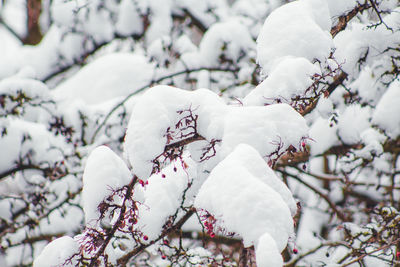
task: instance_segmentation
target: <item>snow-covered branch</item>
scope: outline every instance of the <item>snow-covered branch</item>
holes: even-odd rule
[[[104,1],[97,0],[54,1],[0,1],[0,265],[11,266],[260,266],[300,266],[329,265],[398,266],[400,257],[399,226],[400,166],[400,83],[399,79],[400,59],[400,8],[397,0],[299,0],[293,1],[233,0],[205,1],[139,0]]]

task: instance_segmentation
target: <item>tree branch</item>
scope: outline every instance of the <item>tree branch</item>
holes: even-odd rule
[[[370,6],[366,0],[364,4],[359,4],[352,10],[346,14],[339,17],[338,22],[331,30],[330,32],[333,38],[340,32],[344,30],[347,26],[348,22],[355,17],[358,13],[362,13],[365,10],[370,8],[371,6],[371,4]]]
[[[308,161],[311,156],[309,151],[302,151],[298,152],[292,153],[293,155],[286,154],[281,157],[277,163],[276,167],[295,166],[300,163],[304,163]],[[343,145],[333,146],[321,154],[316,155],[313,157],[317,157],[331,155],[335,155],[337,156],[344,155],[353,149],[360,149],[364,148],[364,144],[341,144]],[[394,140],[387,140],[383,145],[383,151],[389,153],[396,154],[400,154],[400,138]]]
[[[289,173],[283,170],[279,169],[277,171],[287,176],[289,176],[293,178],[310,189],[326,201],[329,206],[334,212],[337,216],[337,217],[343,221],[348,221],[348,219],[346,215],[337,208],[336,204],[332,202],[328,196],[312,185],[304,181],[295,175]]]
[[[124,220],[124,219],[126,208],[125,202],[132,197],[133,188],[136,183],[138,179],[139,178],[135,175],[127,187],[123,202],[118,219],[114,224],[112,228],[109,232],[107,232],[106,238],[103,243],[99,250],[93,258],[88,266],[91,267],[95,266],[97,263],[97,259],[99,259],[104,252],[109,243],[114,236],[115,233],[120,226],[122,221]]]
[[[329,84],[328,89],[327,87],[326,91],[329,96],[339,85],[341,85],[348,76],[348,74],[342,71],[342,72],[334,77],[333,82]],[[299,113],[303,116],[304,116],[314,110],[321,96],[317,98],[311,104],[304,108],[304,110]]]
[[[3,19],[0,15],[0,24],[2,24],[9,33],[10,33],[22,43],[23,43],[23,40],[22,39],[15,30],[10,27]]]
[[[120,266],[125,266],[131,258],[140,253],[144,251],[145,249],[153,244],[158,241],[162,239],[166,236],[176,231],[181,228],[184,223],[195,213],[195,209],[193,208],[186,212],[186,213],[175,225],[169,228],[162,233],[158,238],[147,244],[141,244],[140,246],[129,252],[117,260],[117,264]]]
[[[46,173],[46,170],[41,168],[38,166],[31,164],[27,165],[18,165],[8,170],[6,170],[1,173],[0,174],[0,180],[1,180],[7,177],[12,174],[20,171],[29,170],[38,170],[44,172],[42,173]]]

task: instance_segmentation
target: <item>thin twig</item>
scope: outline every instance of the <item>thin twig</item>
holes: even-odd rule
[[[117,264],[120,266],[125,266],[131,258],[138,254],[142,252],[148,247],[160,240],[171,233],[172,233],[181,228],[184,223],[195,213],[195,209],[193,208],[186,212],[186,213],[175,225],[169,228],[161,234],[158,238],[147,244],[142,244],[126,254],[117,260]]]
[[[340,211],[337,207],[335,203],[333,203],[329,197],[318,189],[312,185],[306,182],[295,175],[289,173],[283,170],[279,170],[279,168],[277,171],[285,175],[289,176],[293,178],[310,189],[324,199],[337,216],[339,218],[343,221],[348,221],[348,219],[345,214]]]
[[[128,199],[130,199],[132,194],[133,188],[136,183],[138,179],[139,178],[135,175],[132,179],[127,188],[121,209],[118,220],[115,223],[112,228],[107,234],[107,236],[99,250],[93,258],[88,266],[91,267],[95,266],[97,264],[97,260],[103,253],[111,240],[114,236],[115,233],[120,226],[122,221],[124,220],[125,213],[126,209],[126,205],[125,204]]]

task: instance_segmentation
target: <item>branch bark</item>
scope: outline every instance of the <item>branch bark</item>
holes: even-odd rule
[[[107,234],[107,236],[103,244],[100,248],[95,257],[93,257],[89,265],[87,266],[91,267],[95,266],[97,264],[97,260],[101,257],[111,240],[114,236],[115,232],[117,231],[121,224],[121,223],[124,219],[126,209],[126,205],[125,204],[127,200],[131,198],[134,185],[135,185],[138,179],[139,178],[135,175],[127,187],[127,190],[125,195],[120,213],[118,219],[115,223],[112,228]]]
[[[27,0],[27,36],[23,39],[24,44],[35,45],[39,43],[42,40],[43,36],[41,32],[40,27],[39,21],[41,10],[41,0]]]
[[[366,0],[364,4],[358,4],[356,7],[346,14],[339,17],[338,22],[331,30],[330,32],[333,38],[340,32],[344,30],[347,26],[348,22],[355,17],[358,13],[362,13],[365,10],[371,8],[371,5],[368,4],[368,0],[367,2]]]
[[[289,173],[283,170],[276,170],[287,176],[289,176],[293,178],[310,189],[315,193],[325,200],[331,209],[333,210],[337,217],[343,221],[349,221],[349,219],[343,212],[338,209],[335,203],[331,201],[331,200],[326,194],[322,192],[318,189],[312,185],[304,181],[295,175]]]

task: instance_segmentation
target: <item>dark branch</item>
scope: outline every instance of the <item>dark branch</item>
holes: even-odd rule
[[[370,8],[371,6],[366,2],[363,4],[359,4],[352,10],[346,14],[339,17],[338,22],[331,30],[330,32],[333,38],[340,32],[344,30],[347,26],[348,22],[355,17],[358,13],[362,13],[365,10]]]
[[[12,168],[8,170],[4,171],[1,173],[0,174],[0,180],[1,180],[9,176],[10,175],[20,171],[29,170],[38,170],[44,172],[42,173],[46,173],[48,171],[44,169],[43,169],[38,166],[31,164],[29,165],[19,165]]]
[[[132,195],[133,191],[133,188],[136,183],[138,179],[139,178],[135,175],[127,187],[126,193],[123,202],[118,220],[115,223],[112,228],[107,234],[107,236],[103,244],[100,248],[99,250],[93,258],[88,266],[91,267],[95,266],[97,264],[97,260],[104,252],[111,240],[114,236],[115,232],[117,231],[125,217],[126,205],[125,206],[126,201],[130,199]]]
[[[117,260],[117,264],[121,266],[125,266],[131,258],[140,253],[144,251],[145,249],[153,244],[158,241],[162,239],[166,236],[179,230],[186,221],[194,214],[195,210],[194,208],[193,208],[186,212],[186,213],[176,224],[169,228],[165,231],[155,240],[154,241],[147,244],[143,244],[131,251]]]

